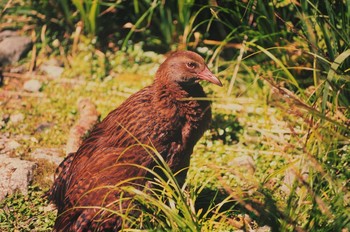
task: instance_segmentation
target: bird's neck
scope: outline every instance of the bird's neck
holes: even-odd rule
[[[181,84],[174,82],[164,82],[166,81],[160,82],[159,81],[154,83],[155,93],[158,99],[164,99],[166,98],[172,101],[176,100],[180,100],[180,101],[186,98],[197,97],[204,97],[206,96],[201,85],[198,83],[185,84]]]

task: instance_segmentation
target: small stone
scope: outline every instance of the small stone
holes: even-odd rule
[[[34,143],[38,143],[39,141],[34,137],[30,137],[30,141]]]
[[[25,116],[23,115],[25,114],[19,113],[17,114],[11,115],[10,118],[10,122],[13,124],[17,124],[21,122],[23,122]]]
[[[53,65],[42,65],[41,67],[40,65],[40,70],[46,74],[50,77],[54,79],[56,79],[60,77],[64,70],[64,68],[59,66]]]
[[[8,143],[6,147],[8,150],[15,150],[21,146],[18,142],[14,140],[10,140],[9,142],[8,140]]]
[[[42,86],[41,82],[37,80],[29,80],[24,83],[23,88],[25,91],[32,92],[39,92],[39,91]]]
[[[60,41],[57,39],[56,39],[52,42],[52,46],[56,47],[56,48],[60,46]]]
[[[63,153],[62,149],[54,148],[38,148],[31,153],[31,157],[36,160],[41,159],[47,160],[49,162],[53,163],[58,166],[63,160]]]
[[[44,122],[40,124],[35,128],[35,132],[40,133],[45,131],[53,127],[56,124],[49,122]]]
[[[9,37],[15,37],[20,35],[15,31],[9,30],[3,30],[5,31],[1,31],[0,34],[0,39],[1,41],[6,38]]]

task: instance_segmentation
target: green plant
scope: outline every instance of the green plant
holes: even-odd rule
[[[47,200],[43,196],[45,191],[37,186],[31,186],[28,191],[27,195],[16,193],[6,198],[0,204],[0,231],[31,231],[39,229],[45,231],[50,230],[54,223],[55,216],[55,211],[47,206]]]
[[[238,151],[248,153],[254,156],[255,152],[265,154],[276,154],[269,163],[267,157],[256,159],[267,168],[259,169],[257,174],[259,186],[252,198],[263,204],[270,198],[278,205],[278,210],[271,208],[269,225],[276,231],[293,231],[297,230],[314,231],[324,231],[341,230],[350,226],[350,212],[348,206],[349,187],[346,181],[349,175],[349,169],[345,160],[349,153],[348,140],[349,130],[349,81],[348,77],[349,67],[349,6],[347,1],[340,1],[335,4],[330,1],[310,1],[292,4],[291,2],[281,6],[275,1],[266,2],[260,1],[248,1],[249,5],[243,6],[238,4],[236,8],[229,8],[224,5],[212,8],[215,12],[211,20],[203,23],[208,25],[206,32],[211,33],[212,22],[221,23],[224,30],[230,30],[223,41],[213,48],[213,58],[229,49],[229,44],[237,41],[244,43],[233,57],[235,62],[229,64],[218,59],[215,65],[222,75],[231,77],[238,91],[229,91],[230,96],[258,96],[263,99],[257,100],[260,104],[259,112],[266,117],[256,116],[257,120],[266,124],[251,122],[251,124],[241,124],[245,132],[252,123],[257,133],[242,132]],[[283,126],[275,131],[274,124],[279,122],[278,116],[285,121],[286,132],[279,132]],[[292,183],[284,193],[287,181],[292,176]],[[272,114],[265,112],[271,107],[275,107],[276,111]],[[234,18],[242,20],[241,26],[237,26]],[[288,18],[287,14],[296,14],[298,18]],[[238,191],[234,186],[228,185],[232,192]],[[258,208],[253,207],[250,211],[262,212]],[[226,97],[223,101],[236,101]],[[255,118],[254,113],[250,113],[248,117]],[[254,135],[253,144],[248,139]],[[227,1],[223,4],[233,3],[235,1]],[[279,39],[282,35],[289,39]],[[243,89],[241,84],[249,85]],[[254,69],[248,71],[250,65]],[[227,11],[232,16],[226,16]],[[282,138],[275,137],[276,134]]]
[[[307,0],[303,2],[298,13],[302,30],[304,35],[307,40],[311,53],[315,57],[314,62],[314,68],[320,71],[314,73],[314,85],[318,87],[315,94],[322,97],[322,102],[320,106],[323,113],[330,111],[336,111],[338,106],[349,106],[350,87],[348,75],[350,68],[350,40],[349,36],[350,30],[350,7],[348,1],[337,1],[335,4],[330,1]],[[331,103],[332,107],[327,106],[327,102]]]
[[[70,5],[73,4],[77,10],[80,17],[80,20],[83,24],[84,31],[91,37],[95,37],[97,33],[98,23],[98,17],[100,13],[100,8],[101,2],[96,0],[85,1],[73,0],[71,2],[67,0],[63,0],[65,1],[60,1],[59,3],[64,13],[66,21],[71,25],[73,24],[73,15],[71,11]]]
[[[196,202],[206,185],[196,186],[198,187],[190,186],[186,182],[184,186],[180,186],[177,179],[179,174],[184,170],[180,170],[179,173],[173,173],[163,158],[153,147],[142,145],[153,158],[157,165],[152,169],[148,169],[139,165],[138,168],[145,169],[149,178],[144,189],[141,190],[139,186],[130,185],[121,187],[123,191],[132,196],[133,202],[138,206],[125,211],[130,213],[121,215],[124,219],[128,228],[141,229],[184,231],[200,231],[202,228],[211,229],[219,227],[227,229],[232,227],[228,224],[217,225],[219,219],[226,218],[233,214],[232,207],[233,206],[232,199],[229,195],[215,203],[209,201],[205,203],[204,208],[197,208]],[[224,204],[232,205],[231,207],[221,210]],[[216,196],[210,196],[209,200],[214,201]],[[115,202],[117,205],[121,202]],[[189,192],[185,191],[190,188]]]
[[[192,16],[198,7],[194,0],[184,0],[175,2],[173,1],[145,0],[143,1],[139,1],[135,6],[135,13],[140,16],[133,25],[123,44],[124,49],[130,37],[136,31],[143,31],[141,38],[147,37],[147,41],[146,45],[160,51],[174,49],[179,46],[182,48],[187,46],[186,43],[188,32],[192,25],[191,20]]]
[[[22,98],[20,108],[13,107],[27,116],[30,122],[21,127],[15,127],[4,122],[1,131],[17,135],[23,133],[35,136],[39,142],[25,142],[23,153],[35,146],[62,146],[70,126],[74,122],[73,107],[78,96],[89,96],[98,104],[104,116],[123,99],[115,97],[129,95],[149,80],[140,79],[138,75],[113,78],[107,74],[130,72],[143,75],[161,61],[162,57],[143,52],[142,48],[154,44],[164,46],[166,50],[176,47],[179,41],[186,41],[185,46],[196,48],[206,54],[210,64],[222,81],[233,88],[215,90],[213,122],[212,129],[194,150],[186,189],[176,184],[176,174],[171,174],[159,156],[157,170],[147,170],[156,176],[144,192],[134,186],[125,187],[124,191],[136,195],[139,216],[125,214],[125,220],[136,230],[141,228],[165,230],[173,227],[179,230],[233,230],[232,216],[243,212],[249,215],[262,225],[269,225],[272,231],[347,231],[350,227],[349,113],[349,43],[350,25],[349,0],[331,1],[312,0],[298,1],[281,0],[213,1],[200,5],[193,1],[135,1],[112,2],[80,1],[76,7],[72,1],[63,1],[52,5],[34,1],[34,12],[21,1],[9,1],[10,5],[3,12],[0,19],[19,27],[25,25],[25,20],[13,22],[16,14],[34,17],[29,25],[47,25],[46,35],[53,39],[66,37],[61,46],[69,44],[78,21],[85,22],[85,36],[81,36],[78,53],[75,57],[70,58],[72,67],[66,70],[65,77],[70,77],[70,83],[50,82],[43,89],[49,100],[45,101]],[[38,213],[38,218],[47,217],[48,223],[29,221],[27,215],[34,215],[26,196],[14,195],[6,199],[0,214],[2,228],[27,229],[35,224],[47,229],[52,223],[51,215]],[[100,58],[92,57],[96,46],[105,36],[102,20],[108,20],[113,16],[127,15],[126,19],[117,21],[119,27],[130,21],[133,27],[123,35],[122,29],[113,33],[114,43],[123,46],[124,51],[98,52]],[[55,128],[40,134],[33,133],[37,120],[55,121]],[[253,161],[251,174],[247,166],[234,164],[242,156],[247,156]],[[5,103],[6,115],[15,111]],[[90,34],[99,37],[91,46]],[[121,11],[115,14],[103,14],[117,8]],[[158,154],[151,148],[147,148],[156,158]],[[211,203],[205,207],[200,204],[202,200]],[[37,202],[40,195],[29,195]],[[210,189],[215,194],[203,197]],[[222,199],[215,195],[221,192],[225,193]],[[111,68],[106,68],[104,61],[110,62]],[[212,143],[213,138],[224,142]],[[79,75],[83,80],[74,80]],[[217,113],[224,109],[226,114]],[[86,80],[91,76],[98,78]]]
[[[210,140],[213,141],[219,140],[225,144],[231,144],[238,141],[238,135],[237,135],[242,128],[239,124],[239,123],[236,117],[231,114],[217,113],[213,115],[213,117],[210,130]]]

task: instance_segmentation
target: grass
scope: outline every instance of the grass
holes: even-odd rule
[[[31,186],[28,191],[28,195],[16,194],[12,195],[8,197],[0,203],[1,208],[0,213],[0,231],[33,231],[37,230],[44,231],[50,231],[54,223],[56,216],[55,211],[50,208],[46,200],[41,196],[45,193],[40,187],[36,186]]]
[[[168,183],[160,178],[153,184],[164,186],[164,192],[151,189],[155,197],[148,200],[148,196],[134,188],[125,189],[138,194],[137,201],[145,207],[136,223],[152,229],[158,224],[161,231],[171,228],[208,231],[219,230],[250,229],[236,223],[239,217],[248,226],[246,215],[261,227],[268,224],[271,231],[350,231],[349,161],[350,156],[349,129],[349,15],[349,1],[339,1],[334,4],[329,1],[308,0],[298,3],[291,1],[278,1],[268,5],[262,0],[244,2],[228,0],[227,4],[236,3],[235,7],[208,5],[201,7],[199,11],[189,15],[194,4],[190,0],[188,5],[179,5],[179,10],[176,14],[168,16],[166,6],[157,1],[148,1],[154,8],[144,8],[146,3],[135,5],[134,11],[144,16],[135,21],[135,29],[145,29],[145,34],[152,30],[152,18],[161,10],[164,24],[158,21],[156,25],[169,26],[176,17],[189,24],[178,28],[172,27],[162,35],[170,45],[173,34],[183,35],[189,47],[199,44],[198,52],[205,47],[208,63],[224,83],[224,88],[206,85],[205,89],[213,100],[213,125],[196,146],[191,160],[186,189],[182,189],[173,182]],[[29,151],[37,147],[64,147],[69,129],[77,118],[76,100],[80,97],[89,97],[96,104],[103,117],[132,93],[151,82],[156,66],[163,58],[155,53],[141,51],[151,40],[130,46],[130,40],[140,31],[131,30],[124,42],[125,51],[101,52],[91,45],[88,37],[81,35],[77,54],[60,54],[70,60],[62,78],[57,80],[45,80],[41,97],[25,97],[2,102],[1,118],[18,113],[25,114],[25,120],[20,127],[2,122],[1,133],[8,133],[21,143],[22,147],[15,151],[14,155],[27,159]],[[53,215],[36,206],[26,212],[26,196],[14,195],[7,198],[2,204],[7,206],[0,211],[1,229],[21,230],[30,215],[38,215],[28,224],[49,228],[53,221]],[[42,189],[33,187],[30,197],[44,207],[47,203],[37,198]],[[44,122],[55,122],[52,126],[40,132],[35,129]],[[49,187],[37,177],[35,182],[43,188]],[[216,39],[214,45],[206,44],[207,39]],[[39,52],[38,59],[46,59],[45,54]],[[173,176],[161,165],[172,181]],[[22,139],[25,134],[33,139]],[[173,199],[167,204],[164,198]],[[47,217],[46,224],[41,221]]]
[[[26,115],[21,127],[5,123],[2,129],[2,133],[7,132],[14,138],[21,135],[28,135],[33,137],[32,142],[25,140],[19,140],[22,147],[14,153],[24,159],[29,159],[29,153],[37,147],[64,147],[69,130],[77,117],[76,101],[81,97],[88,97],[97,104],[97,108],[101,113],[101,118],[105,117],[107,113],[118,105],[129,95],[152,81],[152,76],[140,76],[140,74],[118,74],[120,67],[116,67],[116,74],[114,78],[107,77],[102,80],[98,78],[91,78],[91,73],[83,66],[73,66],[71,70],[67,69],[61,79],[53,80],[49,80],[43,79],[44,85],[41,91],[42,97],[27,97],[22,99],[20,104],[16,104],[15,100],[11,101],[4,101],[4,114],[10,114],[21,113]],[[235,122],[236,118],[225,114],[218,113],[216,117],[216,127],[213,127],[212,132],[207,134],[207,140],[202,143],[211,143],[210,137],[215,137],[219,141],[229,144],[236,140],[234,128],[238,127],[237,122],[233,125],[229,122]],[[2,229],[10,227],[10,230],[25,229],[22,222],[26,220],[26,214],[17,213],[15,218],[11,216],[10,211],[2,210],[1,213],[3,216],[0,224]],[[118,61],[125,59],[131,59],[140,60],[140,64],[135,62],[139,72],[145,73],[145,70],[153,71],[154,67],[147,64],[147,60],[152,61],[158,57],[153,55],[140,55],[137,51],[134,56],[129,52],[129,58],[115,57]],[[18,208],[18,204],[12,201],[19,201],[26,207],[26,197],[19,194],[8,197],[4,203],[14,212],[23,212]],[[176,192],[169,189],[169,194],[177,193],[176,197],[181,197],[183,201],[188,200],[195,201],[193,197],[199,194],[196,189],[203,189],[203,187],[199,186],[191,190],[192,198],[189,198],[178,186],[175,186]],[[41,186],[41,188],[32,188],[33,197],[39,197],[48,187],[48,183],[41,180],[45,178],[37,176],[33,184]],[[44,218],[47,218],[47,227],[52,226],[53,221],[52,212],[43,211],[33,206],[31,215],[37,214]],[[53,126],[39,132],[34,129],[44,122],[53,123]],[[176,212],[176,209],[167,209],[168,205],[162,205],[163,209],[159,210],[165,213],[169,210],[173,213],[164,217],[170,217]],[[8,84],[7,91],[18,91],[19,84],[12,86]],[[45,173],[45,163],[39,163],[40,167],[41,173]],[[46,207],[47,202],[38,199],[42,207]],[[193,207],[184,209],[189,213],[194,214]],[[76,73],[80,73],[80,79],[71,79]],[[84,55],[84,51],[76,57],[79,61]],[[211,228],[215,226],[206,221],[206,227]],[[201,216],[209,213],[203,212],[195,216]],[[145,215],[144,221],[151,217],[149,215]],[[219,213],[212,216],[222,218]],[[166,225],[167,221],[164,219],[164,227],[172,225]],[[137,70],[133,67],[129,67],[128,70]],[[212,208],[220,208],[220,206],[213,205]],[[34,217],[33,224],[38,223]],[[40,228],[47,228],[40,224]],[[203,218],[201,223],[205,224]],[[177,218],[186,221],[187,219]],[[151,223],[147,226],[155,225]],[[181,205],[186,206],[185,202]],[[220,131],[222,127],[224,132]],[[138,200],[142,201],[142,197]],[[147,224],[151,222],[143,222]]]
[[[150,201],[145,201],[146,196],[138,192],[138,201],[145,204],[149,211],[145,210],[139,219],[146,228],[152,228],[157,221],[161,229],[170,228],[177,223],[185,228],[191,223],[199,230],[208,231],[241,227],[235,223],[240,215],[247,214],[260,226],[269,225],[272,231],[326,231],[332,228],[344,229],[349,225],[348,196],[346,191],[349,174],[347,163],[349,148],[343,133],[346,129],[336,116],[322,116],[321,112],[309,106],[307,101],[280,85],[271,78],[257,75],[253,72],[247,75],[239,71],[231,95],[236,97],[226,96],[230,80],[225,78],[232,70],[226,69],[218,74],[224,82],[224,88],[206,86],[206,91],[212,94],[213,100],[214,121],[212,129],[206,133],[194,150],[188,176],[188,187],[186,191],[173,184],[162,182],[155,184],[170,186],[165,192],[156,192],[156,197]],[[142,73],[152,72],[154,67],[146,62],[161,58],[135,52],[135,55],[119,56],[113,58],[119,61],[133,59],[136,67],[116,67],[115,77],[95,78],[77,61],[71,70],[67,69],[63,78],[56,80],[46,80],[42,91],[44,98],[23,98],[20,105],[7,103],[4,114],[24,113],[26,117],[23,128],[8,124],[2,128],[2,132],[9,132],[11,136],[28,135],[34,137],[37,142],[19,141],[24,146],[15,152],[17,156],[28,158],[28,151],[37,147],[61,147],[65,145],[68,132],[77,117],[76,101],[81,97],[88,97],[95,102],[103,118],[112,109],[118,105],[129,95],[152,81],[151,75],[144,76],[134,73],[126,74],[125,68],[132,71],[137,70]],[[23,229],[26,213],[13,215],[9,212],[23,212],[19,209],[26,206],[26,196],[14,195],[6,199],[5,203],[10,211],[0,210],[2,216],[1,228]],[[54,218],[51,212],[42,211],[40,207],[33,207],[30,215],[41,215],[32,220],[43,228],[51,226]],[[54,126],[42,132],[35,132],[35,128],[42,122],[54,122]],[[165,204],[161,199],[172,194],[177,204]],[[253,165],[236,163],[243,157],[250,157],[253,161]],[[45,189],[49,186],[37,177],[35,183]],[[33,198],[38,197],[43,190],[33,187]],[[180,217],[175,214],[184,209],[190,217]],[[40,218],[47,218],[46,225],[40,224]],[[244,68],[249,57],[244,59],[240,67]],[[45,208],[47,203],[38,199],[40,205]],[[79,79],[73,78],[77,73],[81,74]],[[209,207],[202,202],[213,202]],[[285,181],[287,175],[292,181]],[[16,201],[22,202],[20,207]],[[316,215],[310,218],[309,214]],[[79,54],[77,60],[81,59]]]

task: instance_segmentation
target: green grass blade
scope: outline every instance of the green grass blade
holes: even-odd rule
[[[302,93],[301,89],[298,83],[298,82],[290,72],[287,67],[283,64],[281,60],[279,59],[269,51],[261,46],[256,44],[253,42],[246,42],[246,44],[250,46],[255,47],[259,50],[265,54],[270,58],[283,70],[287,77],[290,83],[294,85],[298,89],[300,93]]]
[[[326,113],[325,112],[327,105],[328,98],[330,87],[330,82],[331,82],[335,79],[336,73],[336,71],[343,62],[349,57],[350,57],[350,48],[342,53],[337,57],[336,57],[334,61],[331,65],[330,69],[327,76],[327,80],[325,84],[323,93],[322,102],[322,113]]]
[[[96,33],[97,23],[97,19],[99,12],[99,0],[93,0],[89,13],[88,19],[90,27],[90,32],[93,37]]]
[[[123,48],[121,49],[125,51],[127,49],[127,45],[129,40],[131,36],[138,27],[147,17],[153,13],[154,9],[158,7],[160,4],[161,3],[155,0],[152,3],[150,8],[141,16],[130,30],[128,34],[126,36],[121,47]]]

